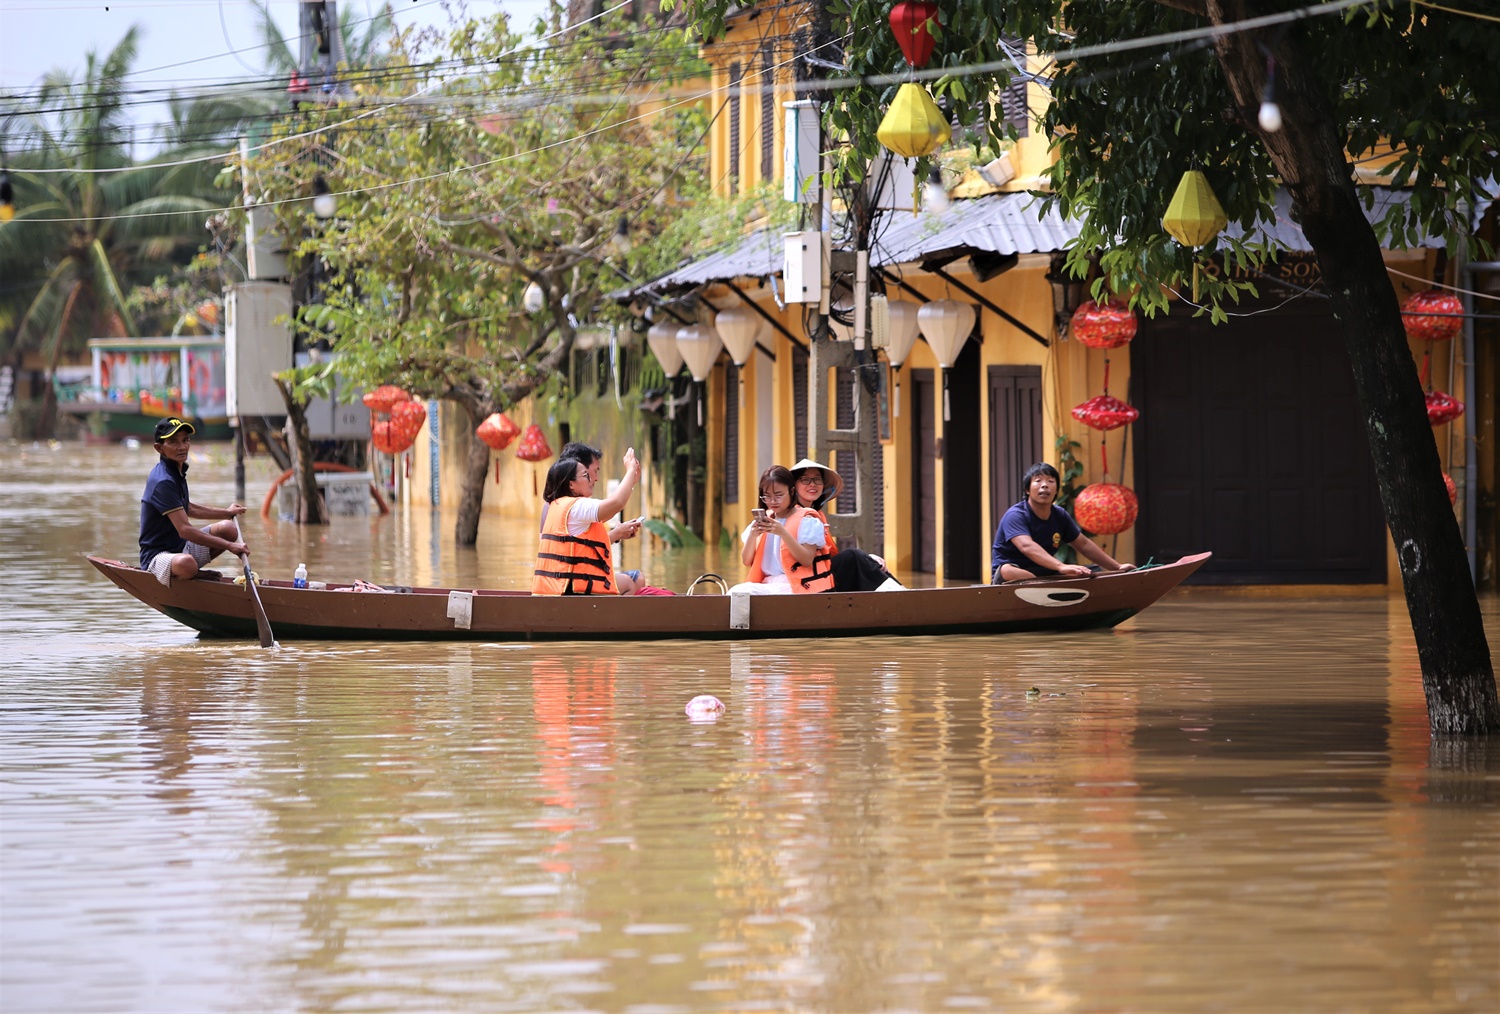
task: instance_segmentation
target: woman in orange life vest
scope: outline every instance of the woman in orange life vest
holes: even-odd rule
[[[640,477],[641,468],[631,447],[624,456],[625,475],[614,492],[602,501],[589,497],[595,485],[587,467],[575,459],[562,458],[549,469],[543,495],[548,508],[534,574],[532,593],[538,595],[634,593],[633,583],[628,590],[616,584],[611,558],[609,533],[603,521],[623,509]]]
[[[884,591],[904,590],[904,586],[891,575],[882,558],[856,548],[848,548],[835,553],[830,565],[834,581],[831,590],[842,592],[877,590]],[[835,470],[810,459],[803,459],[791,468],[794,499],[799,506],[809,509],[826,524],[828,519],[822,512],[823,507],[837,497],[842,489],[842,479]]]
[[[742,562],[751,569],[747,581],[729,588],[731,593],[756,594],[816,593],[833,588],[829,563],[836,549],[823,522],[816,513],[796,505],[791,490],[793,484],[791,473],[784,466],[774,465],[762,474],[759,485],[759,504],[754,519],[742,534]]]

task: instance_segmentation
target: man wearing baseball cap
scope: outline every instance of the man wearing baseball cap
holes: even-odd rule
[[[234,520],[247,509],[237,503],[225,508],[202,507],[190,501],[186,475],[194,427],[179,417],[167,417],[156,424],[153,444],[160,457],[148,478],[142,498],[140,533],[140,566],[149,571],[164,585],[170,586],[172,577],[184,580],[200,576],[218,578],[217,572],[199,570],[211,559],[226,550],[247,559],[250,552],[240,537],[239,527]],[[194,527],[189,519],[215,519],[216,523],[202,529]]]

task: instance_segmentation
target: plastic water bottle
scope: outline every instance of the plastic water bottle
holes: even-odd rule
[[[308,587],[308,578],[305,563],[300,563],[295,570],[293,584],[295,588],[303,589]]]

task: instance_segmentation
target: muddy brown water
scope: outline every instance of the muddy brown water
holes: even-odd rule
[[[0,689],[0,1004],[6,1012],[65,1011],[954,1010],[1076,1011],[1329,1010],[1500,1010],[1500,748],[1429,744],[1414,648],[1400,598],[1241,599],[1181,593],[1106,633],[731,643],[475,644],[290,643],[275,651],[198,636],[117,591],[80,558],[86,550],[134,560],[139,497],[151,449],[0,446]],[[314,579],[523,587],[536,543],[528,522],[486,517],[477,550],[454,549],[451,516],[424,511],[304,529],[252,514],[247,529],[257,571],[283,577],[305,560]],[[193,499],[219,505],[233,495],[228,449],[208,445],[194,456]],[[653,554],[647,579],[679,589],[693,573],[730,565],[714,554]],[[718,722],[694,725],[682,711],[701,692],[726,702]],[[1500,643],[1500,603],[1484,601],[1491,644]],[[252,465],[249,490],[257,508],[270,474]]]

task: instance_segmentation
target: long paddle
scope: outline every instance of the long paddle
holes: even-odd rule
[[[272,647],[275,643],[269,621],[260,599],[253,576],[248,556],[242,557],[246,586],[255,608],[258,635],[261,647]]]

